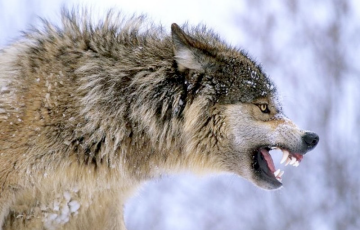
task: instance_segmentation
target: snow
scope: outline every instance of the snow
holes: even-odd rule
[[[69,202],[70,212],[74,213],[77,212],[80,207],[80,203],[79,202],[74,200],[74,201]]]
[[[70,190],[65,192],[61,195],[58,194],[57,198],[53,202],[49,207],[43,204],[42,205],[41,209],[44,216],[43,221],[47,229],[56,229],[60,225],[66,224],[70,219],[77,215],[79,210],[81,206],[79,201],[76,200],[72,197],[78,197],[78,193],[79,191],[77,187],[75,187]]]
[[[69,192],[64,192],[64,197],[67,202],[69,202],[71,198],[71,196]]]
[[[0,94],[1,93],[8,91],[8,87],[6,86],[2,86],[0,90]]]

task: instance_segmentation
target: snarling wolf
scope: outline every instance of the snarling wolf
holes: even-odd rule
[[[228,172],[236,174],[265,189],[275,189],[281,187],[282,171],[276,170],[269,151],[277,148],[283,151],[282,162],[297,166],[305,154],[317,145],[319,138],[315,133],[301,130],[283,114],[275,86],[258,65],[241,50],[228,46],[214,33],[203,26],[193,27],[172,24],[170,36],[163,28],[146,23],[144,16],[125,19],[114,13],[109,13],[105,20],[97,24],[92,23],[88,14],[79,15],[64,11],[60,28],[45,21],[43,28],[29,32],[19,41],[1,50],[0,57],[0,225],[4,229],[125,229],[123,218],[123,205],[137,187],[144,181],[166,174],[184,171],[202,172]]]

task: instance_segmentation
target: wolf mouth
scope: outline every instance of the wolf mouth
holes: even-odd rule
[[[292,153],[284,147],[274,146],[268,146],[264,147],[260,147],[255,150],[253,157],[253,161],[252,166],[255,171],[255,173],[263,179],[273,184],[274,186],[279,187],[282,185],[281,182],[284,172],[279,169],[276,169],[272,158],[269,152],[272,150],[278,149],[282,151],[282,156],[280,164],[291,165],[295,167],[299,166],[300,163],[303,158],[303,155],[298,153]]]

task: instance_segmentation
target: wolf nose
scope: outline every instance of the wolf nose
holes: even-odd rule
[[[303,136],[302,138],[303,140],[307,146],[308,150],[311,150],[312,149],[318,144],[319,140],[319,136],[315,133],[310,132],[306,132]]]

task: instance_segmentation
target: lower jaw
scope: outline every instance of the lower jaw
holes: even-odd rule
[[[261,152],[257,152],[255,161],[256,160],[258,164],[258,168],[254,168],[256,176],[257,176],[260,181],[259,182],[264,185],[259,187],[264,187],[264,186],[268,189],[274,189],[278,188],[282,186],[282,184],[274,175],[274,174],[268,166],[265,160],[263,159],[262,158],[262,154]]]
[[[267,189],[276,189],[281,187],[282,185],[282,183],[277,179],[273,176],[271,176],[263,172],[260,172],[259,179],[263,181],[262,183],[264,184]]]

